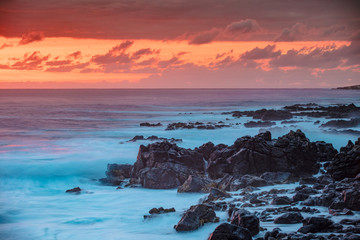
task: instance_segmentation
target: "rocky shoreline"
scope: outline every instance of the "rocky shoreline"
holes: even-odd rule
[[[187,149],[179,147],[173,142],[163,141],[140,146],[136,162],[132,165],[109,164],[106,176],[101,182],[108,185],[130,187],[141,187],[155,189],[166,189],[177,188],[179,193],[184,194],[190,192],[209,193],[205,199],[201,199],[199,204],[190,207],[174,227],[176,231],[193,231],[209,222],[221,222],[208,239],[296,239],[360,239],[360,219],[351,218],[360,208],[360,139],[354,143],[350,142],[338,152],[331,144],[323,142],[311,142],[302,131],[297,130],[273,140],[270,132],[261,133],[253,137],[245,136],[238,139],[230,146],[223,144],[215,145],[209,142],[195,149]],[[269,222],[278,225],[303,223],[294,232],[284,232],[279,228],[267,229],[261,226]],[[295,183],[293,189],[275,189],[280,184],[288,184]],[[318,207],[328,208],[328,216],[318,215]],[[227,212],[227,219],[220,219],[216,215],[216,211]],[[266,186],[275,187],[266,191],[259,191]],[[332,216],[341,217],[341,221],[332,220]],[[154,212],[165,213],[163,209]]]

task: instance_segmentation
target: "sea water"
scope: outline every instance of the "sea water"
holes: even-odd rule
[[[274,128],[245,128],[242,124],[252,119],[248,117],[236,118],[221,113],[236,110],[254,110],[264,108],[278,109],[286,105],[311,102],[324,105],[353,103],[360,107],[360,96],[359,91],[322,89],[202,89],[142,90],[87,90],[0,90],[0,239],[145,239],[206,239],[218,224],[207,224],[198,230],[188,233],[178,233],[172,228],[180,219],[183,212],[192,205],[196,204],[205,194],[177,194],[176,190],[154,190],[138,188],[127,188],[118,190],[114,187],[100,185],[97,179],[104,177],[107,163],[135,163],[140,144],[149,144],[149,141],[127,142],[136,135],[183,139],[178,145],[182,147],[193,148],[207,142],[231,144],[238,138],[247,135],[253,136],[264,130],[270,130],[274,139],[292,130],[301,129],[311,141],[323,140],[331,143],[338,149],[350,140],[354,141],[359,137],[354,134],[334,133],[326,131],[313,123],[316,119],[304,117],[297,119],[302,121],[294,124],[281,124],[279,120]],[[232,122],[232,127],[213,130],[190,129],[170,131],[165,131],[166,125],[175,122],[190,122]],[[175,208],[177,212],[162,215],[146,220],[142,217],[153,207]],[[84,193],[78,195],[66,194],[65,190],[78,186],[84,189]],[[139,127],[140,122],[161,123],[162,127]],[[225,213],[217,212],[221,222],[225,222],[227,217]],[[321,123],[329,120],[320,118]]]

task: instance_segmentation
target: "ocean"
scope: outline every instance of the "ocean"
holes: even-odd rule
[[[138,188],[127,188],[119,190],[114,187],[100,185],[97,179],[104,177],[108,163],[135,163],[140,144],[149,144],[149,141],[128,142],[136,135],[183,139],[179,146],[189,148],[197,147],[207,142],[231,144],[238,138],[247,135],[253,136],[264,130],[270,130],[274,139],[292,130],[301,129],[311,141],[325,141],[331,143],[338,149],[350,140],[355,141],[359,136],[353,133],[335,133],[314,125],[314,120],[329,121],[323,118],[315,119],[304,117],[298,118],[299,122],[289,125],[276,120],[276,126],[265,128],[247,128],[242,124],[253,119],[249,117],[235,118],[221,113],[238,110],[277,109],[292,104],[315,103],[326,106],[334,104],[353,104],[360,106],[360,91],[352,90],[313,89],[142,89],[58,90],[0,90],[0,239],[47,239],[184,239],[206,239],[218,224],[208,224],[196,231],[187,233],[178,233],[172,228],[179,220],[184,210],[197,203],[204,194],[177,194],[176,189],[168,190],[154,190]],[[212,130],[186,129],[165,131],[166,125],[171,122],[232,122],[232,127]],[[153,207],[174,207],[177,212],[146,220],[142,217]],[[78,186],[85,190],[84,194],[76,195],[65,194],[65,190]],[[160,127],[139,127],[141,122],[162,123]],[[225,213],[217,213],[222,221],[226,221]]]

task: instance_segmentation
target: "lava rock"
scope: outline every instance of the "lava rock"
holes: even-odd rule
[[[74,187],[76,188],[66,190],[66,193],[74,193],[78,194],[83,190],[79,187]]]
[[[303,227],[302,227],[297,231],[305,234],[308,233],[327,232],[334,232],[342,228],[342,226],[340,225],[335,225],[335,223],[331,220],[327,218],[321,217],[309,217],[311,218],[306,218],[303,222]]]
[[[218,220],[214,211],[210,206],[199,204],[200,205],[195,205],[190,207],[190,209],[186,211],[180,221],[174,227],[176,231],[191,231],[197,229],[205,223],[210,222],[217,222]]]
[[[178,187],[177,191],[178,193],[189,192],[209,193],[211,188],[211,187],[215,186],[215,183],[211,180],[205,177],[196,176],[190,175],[186,181],[180,186]]]
[[[216,227],[213,233],[209,236],[208,240],[252,240],[252,237],[250,233],[247,229],[240,226],[239,226],[233,224],[223,223]]]
[[[260,222],[258,217],[254,214],[244,209],[241,209],[234,212],[231,220],[231,224],[232,224],[243,227],[247,229],[248,229],[252,236],[253,236],[259,233],[260,229]]]
[[[354,145],[350,140],[346,147],[341,148],[339,153],[335,155],[333,160],[331,161],[329,166],[326,169],[330,174],[332,178],[338,181],[347,178],[355,178],[360,172],[360,138]]]
[[[278,196],[274,198],[271,203],[273,205],[288,205],[292,203],[291,199],[289,197],[285,196]]]
[[[286,213],[280,216],[274,220],[274,223],[279,224],[292,224],[301,223],[304,218],[303,217],[300,212],[288,212],[290,213]]]

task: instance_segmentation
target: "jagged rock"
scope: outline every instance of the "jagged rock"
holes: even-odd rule
[[[79,187],[74,187],[76,188],[66,190],[66,193],[74,193],[78,194],[83,190]]]
[[[352,178],[356,177],[356,175],[360,173],[360,137],[359,140],[354,143],[356,144],[353,144],[350,140],[347,146],[340,149],[340,153],[336,154],[334,158],[330,163],[330,164],[327,168],[328,173],[330,173],[331,177],[336,180],[341,180],[345,178]]]
[[[232,216],[231,223],[232,224],[243,227],[247,229],[248,229],[252,236],[253,236],[259,233],[260,229],[260,222],[258,218],[255,214],[251,213],[248,211],[244,209],[240,209],[240,210],[235,211]]]
[[[190,209],[186,211],[180,221],[174,227],[176,231],[191,231],[196,229],[203,225],[204,223],[211,222],[216,222],[220,219],[217,218],[215,213],[213,209],[209,206],[201,204],[197,205],[195,205],[190,207]]]
[[[322,127],[327,127],[344,128],[349,128],[356,127],[360,126],[360,118],[354,118],[356,119],[344,120],[332,120],[325,123],[319,126]]]
[[[162,124],[160,122],[155,124],[156,123],[152,124],[154,123],[145,122],[144,123],[140,123],[140,126],[143,127],[155,127],[162,126]]]
[[[342,226],[341,225],[337,225],[331,220],[327,218],[321,217],[309,217],[311,218],[306,218],[303,222],[303,227],[302,227],[297,231],[305,234],[308,233],[327,232],[334,232],[342,228]]]
[[[352,210],[359,211],[360,211],[360,184],[357,185],[354,186],[358,186],[344,191],[343,193],[344,207],[345,207]]]
[[[303,216],[298,212],[288,212],[290,213],[286,213],[280,216],[274,220],[274,223],[279,224],[292,224],[301,223],[303,219]]]
[[[286,239],[284,238],[288,235],[286,233],[282,233],[280,228],[275,228],[270,232],[266,232],[264,236],[264,240],[268,240],[281,239]]]
[[[294,178],[290,172],[264,172],[260,177],[267,181],[267,182],[277,184],[281,184],[290,182],[294,180]]]
[[[297,192],[293,197],[293,199],[292,197],[293,202],[297,202],[307,200],[305,199],[309,198],[310,195],[309,194]]]
[[[252,240],[252,237],[250,233],[247,229],[240,226],[237,226],[233,224],[223,223],[216,227],[213,233],[209,236],[208,240]]]
[[[245,136],[236,140],[233,146],[218,148],[210,155],[209,164],[207,169],[210,177],[216,179],[223,177],[227,174],[234,176],[239,176],[247,174],[259,175],[265,172],[289,172],[295,175],[314,174],[318,172],[319,166],[317,162],[318,150],[315,143],[311,143],[300,130],[294,132],[292,131],[274,141],[270,141],[271,136],[270,132],[262,133],[254,137]]]
[[[270,127],[277,124],[275,123],[277,122],[267,121],[256,121],[258,122],[252,121],[250,121],[245,123],[244,122],[244,126],[248,128],[261,127]]]
[[[206,202],[213,201],[223,198],[230,198],[232,197],[231,194],[225,192],[219,189],[215,188],[212,188],[211,187],[210,192],[205,201]]]
[[[177,192],[181,193],[186,192],[194,192],[207,193],[210,191],[211,187],[215,187],[215,183],[209,179],[205,177],[202,177],[190,175],[186,181],[180,186],[178,187]]]
[[[202,154],[194,150],[184,149],[179,147],[174,144],[164,141],[166,142],[159,142],[151,144],[147,146],[141,145],[139,149],[137,160],[133,167],[132,175],[133,181],[136,181],[144,187],[148,188],[163,189],[174,188],[182,185],[189,176],[192,175],[204,174],[204,170],[205,166]]]
[[[271,203],[273,205],[288,205],[292,203],[290,202],[292,202],[290,198],[286,196],[278,196],[274,198]]]
[[[107,167],[107,171],[105,172],[107,177],[105,178],[100,179],[100,182],[107,185],[118,186],[124,179],[129,178],[130,178],[132,169],[132,165],[128,164],[108,164]]]

